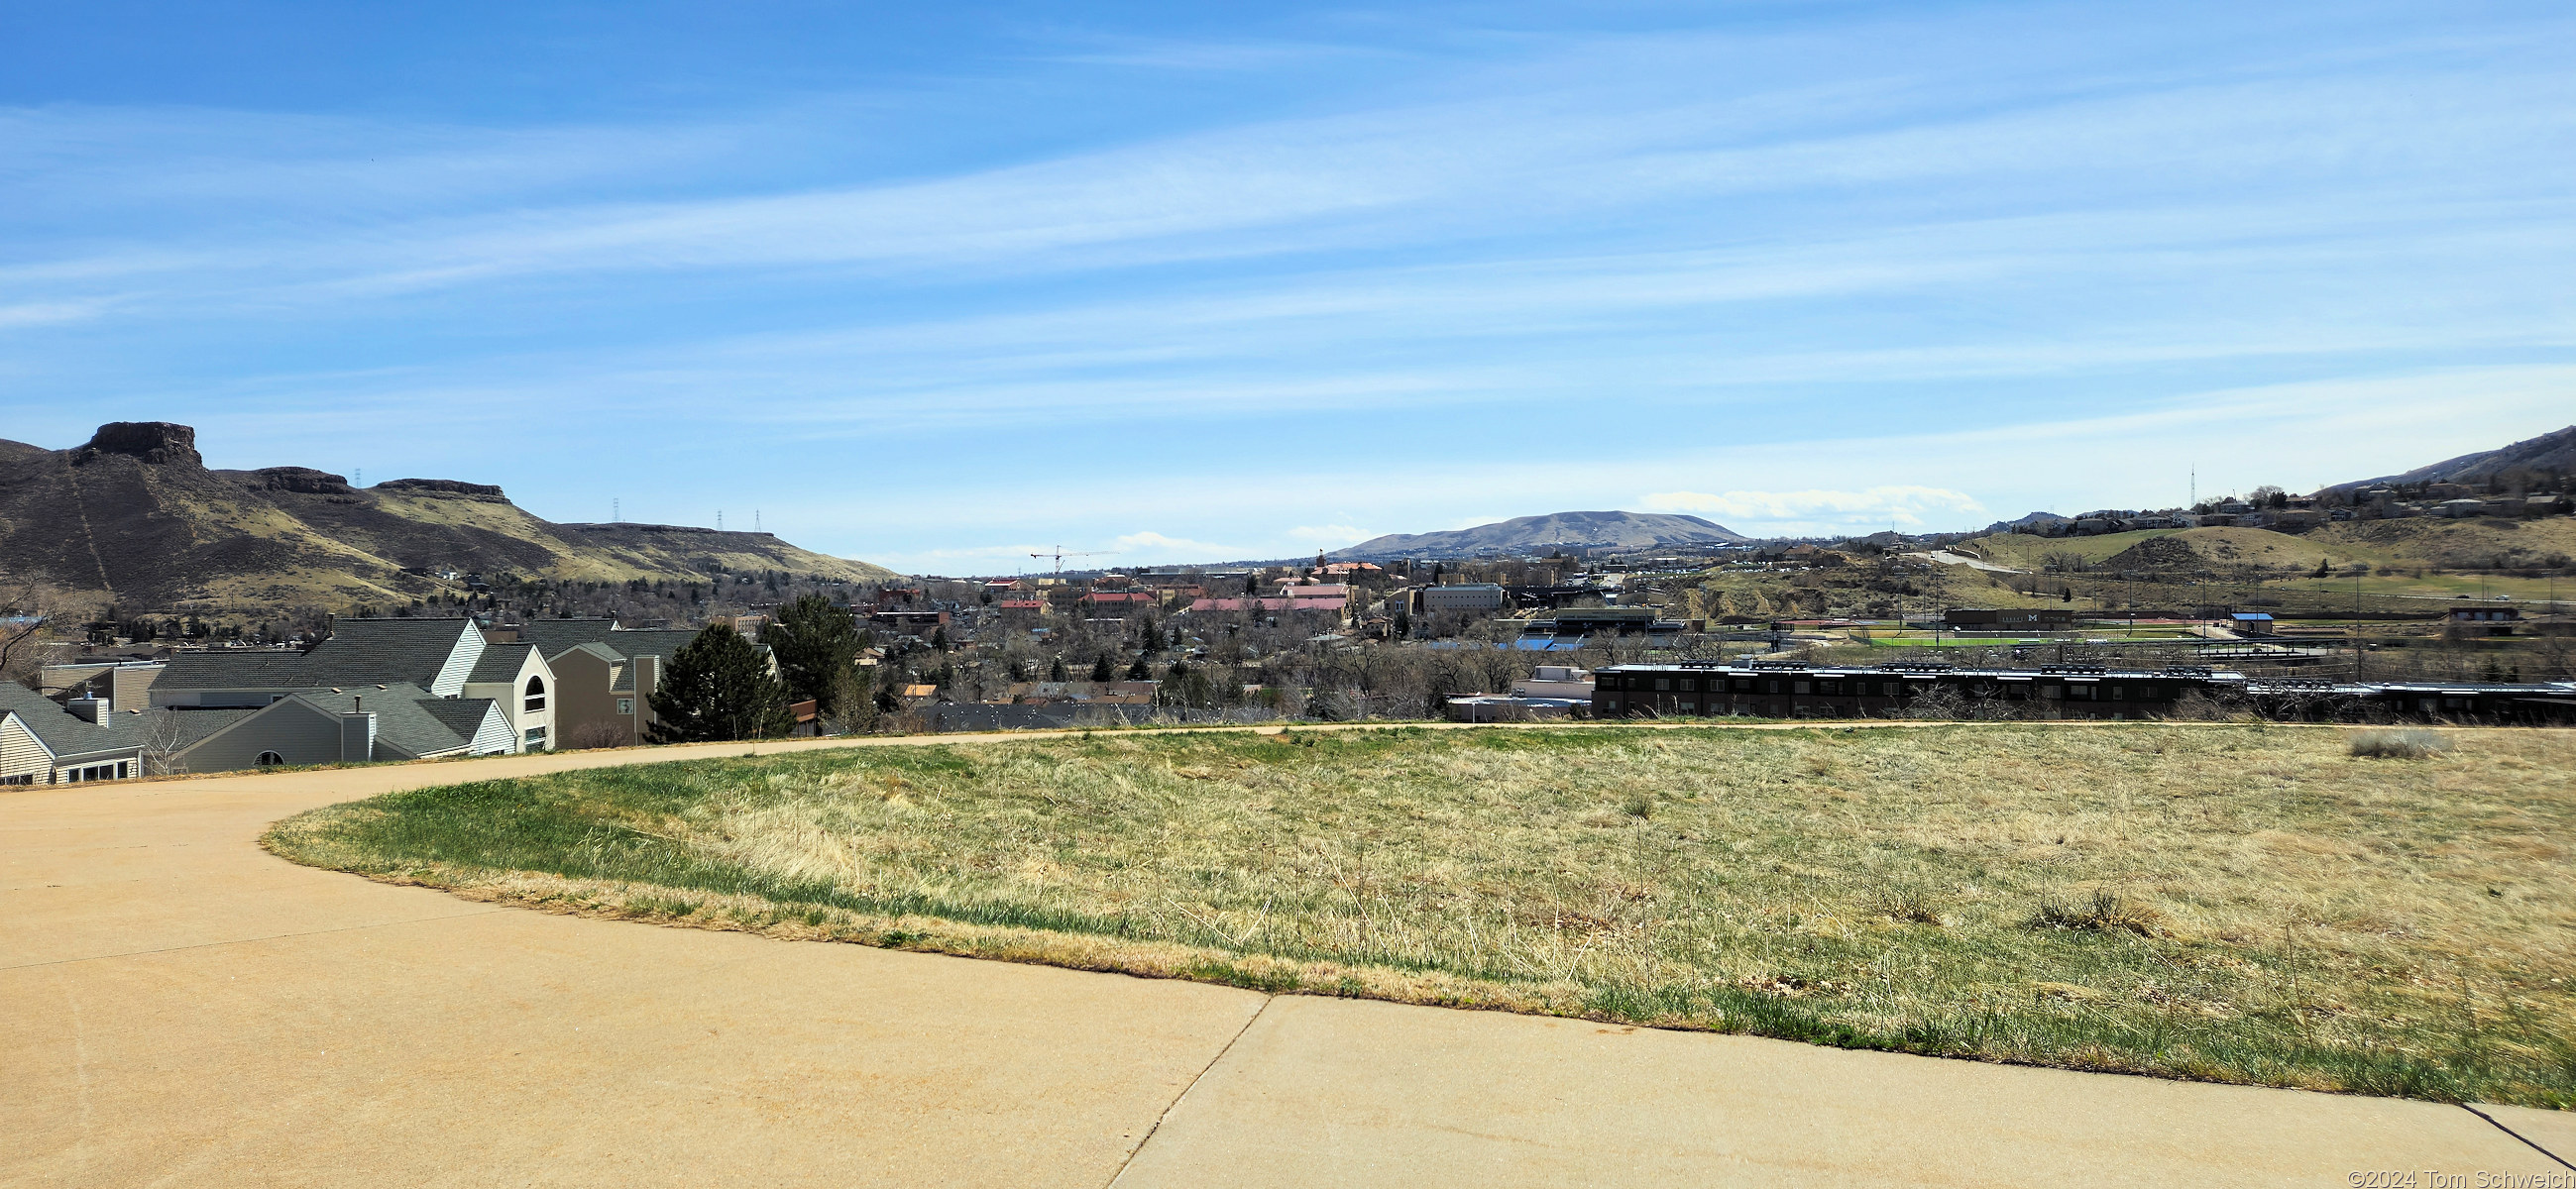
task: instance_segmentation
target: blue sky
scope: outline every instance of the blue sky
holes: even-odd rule
[[[211,463],[495,481],[546,518],[761,524],[802,545],[922,572],[1016,572],[1044,546],[1116,551],[1120,565],[1296,554],[1360,539],[1560,510],[1688,511],[1758,534],[1970,527],[2028,511],[2180,503],[2195,465],[2202,493],[2380,474],[2576,423],[2576,14],[2560,4],[1496,4],[1394,7],[834,4],[45,5],[0,3],[0,436],[66,447],[107,419],[192,422]]]

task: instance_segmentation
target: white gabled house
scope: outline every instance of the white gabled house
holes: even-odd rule
[[[0,680],[0,785],[43,785],[132,778],[141,774],[140,746],[132,734],[99,724],[95,719],[111,719],[107,699],[82,699],[69,708],[15,683]]]

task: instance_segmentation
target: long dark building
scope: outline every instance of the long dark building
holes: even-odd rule
[[[1859,718],[1900,716],[1931,695],[1953,700],[1964,711],[2042,719],[2140,719],[2170,716],[2184,699],[2196,697],[2236,705],[2276,719],[2323,721],[2407,720],[2518,723],[2576,722],[2576,683],[2344,683],[2305,681],[2250,681],[2240,673],[2196,667],[2151,670],[2072,666],[2026,669],[1973,669],[1928,665],[1826,667],[1790,662],[1613,665],[1597,671],[1592,709],[1596,717],[1674,717]]]

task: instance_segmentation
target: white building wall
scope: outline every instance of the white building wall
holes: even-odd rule
[[[47,782],[53,770],[52,755],[14,713],[0,712],[0,784],[29,783],[42,784]]]

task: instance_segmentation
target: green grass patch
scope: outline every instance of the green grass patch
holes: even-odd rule
[[[2332,730],[2148,725],[2065,729],[2039,725],[1755,731],[1710,727],[1141,735],[830,751],[638,765],[418,790],[308,813],[275,826],[267,845],[298,861],[576,911],[1314,993],[1538,1012],[1932,1054],[2314,1089],[2567,1107],[2576,1100],[2576,909],[2576,736],[2556,731],[2456,731],[2442,750],[2392,761]]]

